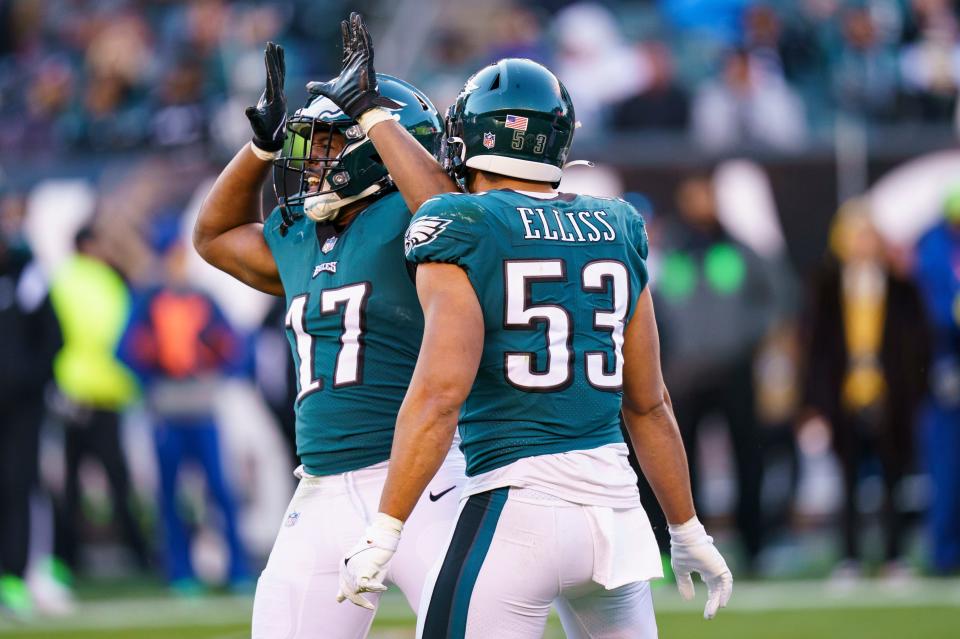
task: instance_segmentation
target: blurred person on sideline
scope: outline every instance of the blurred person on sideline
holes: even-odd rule
[[[144,137],[143,121],[148,115],[144,105],[136,99],[134,90],[120,75],[89,76],[82,97],[82,114],[73,133],[75,145],[99,151],[129,149],[142,142]]]
[[[209,80],[204,74],[204,69],[197,60],[185,57],[171,66],[165,73],[156,98],[155,109],[150,126],[153,144],[167,148],[200,144],[206,141],[209,133],[209,116],[208,109],[204,102],[204,90]]]
[[[52,378],[54,357],[62,344],[60,328],[49,299],[47,282],[21,233],[21,221],[24,208],[22,197],[16,194],[3,194],[0,198],[0,523],[0,611],[28,618],[33,613],[33,601],[24,581],[31,535],[30,494],[38,479],[40,430],[45,410],[44,391]]]
[[[923,420],[923,455],[932,486],[929,516],[929,527],[932,540],[932,567],[939,574],[960,572],[960,187],[956,187],[945,201],[945,218],[919,240],[916,250],[916,279],[922,292],[932,333],[933,353],[930,375],[930,398]]]
[[[807,132],[807,128],[803,104],[798,96],[788,85],[780,74],[771,70],[770,66],[758,63],[746,49],[730,51],[725,58],[718,78],[707,82],[695,93],[692,110],[693,135],[706,150],[722,151],[745,146],[768,147],[779,150],[794,150],[803,146]]]
[[[768,265],[750,249],[730,236],[719,222],[713,180],[706,173],[686,178],[677,191],[678,218],[665,223],[660,244],[661,260],[655,296],[663,345],[664,377],[672,392],[676,416],[688,455],[695,497],[699,498],[697,446],[699,426],[710,414],[721,413],[728,427],[737,476],[737,498],[735,518],[745,553],[745,570],[751,571],[761,548],[760,494],[762,470],[762,453],[755,406],[753,367],[755,352],[775,319],[777,308],[776,294]]]
[[[178,225],[161,219],[155,226],[154,246],[162,259],[163,282],[137,294],[126,330],[118,348],[119,355],[137,375],[143,387],[146,406],[154,422],[154,435],[159,471],[159,498],[167,576],[173,592],[190,596],[202,591],[191,562],[191,536],[178,505],[178,476],[184,461],[193,460],[202,468],[209,493],[220,512],[222,530],[229,552],[228,583],[235,590],[251,589],[246,551],[239,535],[235,500],[225,476],[217,423],[214,418],[214,404],[218,388],[226,376],[236,371],[241,359],[240,339],[212,298],[191,285],[187,272],[186,247],[177,237]]]
[[[948,122],[952,119],[957,103],[958,88],[960,84],[960,19],[956,5],[949,0],[913,0],[912,22],[908,25],[906,37],[907,43],[900,51],[900,71],[903,87],[915,115],[925,121]]]
[[[872,120],[889,120],[895,117],[898,104],[899,76],[896,54],[890,43],[884,41],[869,6],[848,6],[841,13],[842,41],[833,64],[833,86],[836,100],[846,112]]]
[[[819,96],[822,87],[828,83],[827,76],[829,69],[828,44],[835,36],[833,25],[834,14],[839,9],[835,0],[800,0],[787,20],[780,20],[778,15],[774,18],[762,18],[763,10],[758,7],[748,13],[746,44],[751,50],[766,49],[776,42],[777,58],[787,81],[802,92],[805,97]],[[757,20],[759,12],[762,19]]]
[[[688,127],[690,119],[690,97],[687,91],[676,79],[672,52],[665,42],[649,42],[640,47],[648,63],[650,76],[648,83],[635,94],[616,104],[612,110],[612,126],[618,130],[666,130],[685,131]]]
[[[760,63],[766,65],[777,73],[784,73],[784,65],[781,53],[781,43],[783,36],[783,27],[776,9],[768,4],[760,3],[749,7],[745,10],[742,18],[743,36],[742,44]]]
[[[151,27],[140,8],[131,5],[108,8],[101,3],[85,7],[87,13],[83,16],[58,17],[56,24],[75,29],[84,40],[75,44],[83,46],[84,74],[71,128],[71,139],[76,146],[98,150],[115,150],[132,148],[143,141],[145,120],[149,117],[144,98],[153,83],[153,77],[155,55]],[[58,6],[57,15],[64,8]]]
[[[558,42],[556,61],[558,78],[565,84],[577,106],[577,115],[588,135],[595,135],[603,124],[610,106],[640,92],[649,84],[651,72],[645,56],[636,48],[626,42],[616,18],[605,6],[590,2],[579,2],[565,8],[557,14],[553,26]]]
[[[0,145],[36,157],[49,156],[62,150],[70,136],[71,127],[70,107],[76,89],[77,77],[69,62],[62,56],[49,55],[38,61],[28,70],[20,71],[25,77],[24,88],[19,88],[16,94],[10,96],[9,102],[16,106],[12,117],[5,118],[3,130],[0,134]]]
[[[455,102],[462,85],[464,72],[476,54],[469,42],[460,31],[452,27],[442,27],[435,30],[430,34],[426,54],[422,62],[423,68],[422,90],[438,104],[451,104]]]
[[[121,412],[135,400],[139,389],[132,373],[116,357],[115,352],[130,312],[130,295],[124,280],[111,264],[111,259],[93,226],[83,226],[75,236],[75,254],[57,270],[52,280],[51,299],[63,331],[64,343],[54,362],[54,373],[58,392],[53,399],[53,409],[64,425],[65,487],[56,527],[54,553],[75,571],[79,565],[79,554],[81,502],[80,467],[85,458],[93,458],[102,463],[109,485],[113,519],[117,522],[138,567],[145,570],[150,564],[148,548],[137,519],[131,510],[132,500],[130,481],[120,433]]]
[[[494,30],[493,41],[485,56],[492,60],[511,57],[521,57],[544,63],[548,61],[550,54],[543,32],[542,25],[545,21],[543,10],[533,6],[524,6],[523,2],[511,1],[494,18],[491,25]]]
[[[810,411],[825,418],[832,426],[832,443],[842,469],[844,488],[842,512],[842,560],[833,572],[836,579],[851,579],[862,575],[860,536],[863,528],[857,502],[857,489],[866,463],[878,458],[884,487],[884,501],[881,519],[885,539],[884,574],[892,578],[910,574],[903,560],[904,517],[895,503],[899,485],[913,463],[914,423],[925,392],[925,371],[929,346],[922,303],[916,285],[895,273],[886,257],[884,244],[872,222],[864,201],[851,200],[840,209],[830,231],[830,257],[815,279],[809,316],[805,398]]]

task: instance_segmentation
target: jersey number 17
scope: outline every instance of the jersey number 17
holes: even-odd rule
[[[341,346],[337,354],[332,387],[339,388],[362,383],[363,371],[363,338],[366,306],[372,287],[369,281],[333,289],[323,290],[320,295],[320,312],[322,316],[342,313],[340,341]],[[297,401],[309,394],[323,389],[323,378],[315,375],[315,337],[306,330],[306,316],[311,295],[305,294],[293,298],[289,306],[286,317],[286,327],[294,333],[299,363],[298,369],[299,389]]]

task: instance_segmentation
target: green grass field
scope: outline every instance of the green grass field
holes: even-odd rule
[[[960,637],[960,580],[924,580],[905,585],[867,584],[840,591],[828,587],[821,582],[761,582],[737,584],[731,606],[709,623],[701,619],[703,588],[696,604],[681,601],[673,591],[662,586],[655,593],[660,637],[708,637],[712,639],[860,639],[944,639]],[[136,596],[84,601],[70,618],[36,620],[26,625],[0,619],[0,637],[14,639],[242,639],[249,636],[248,621],[251,603],[249,598],[219,596],[193,600]],[[397,639],[413,637],[413,617],[401,597],[393,594],[383,600],[371,639]],[[552,618],[545,636],[551,639],[564,636],[557,620]]]

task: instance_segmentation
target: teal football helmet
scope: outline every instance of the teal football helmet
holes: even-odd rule
[[[468,168],[539,182],[558,183],[571,146],[576,123],[572,101],[566,89],[553,73],[540,64],[527,59],[510,58],[501,60],[482,69],[468,80],[453,106],[448,110],[445,123],[445,136],[441,151],[441,161],[455,178],[463,179]]]
[[[286,140],[279,159],[274,161],[274,190],[286,221],[303,214],[317,221],[334,220],[343,206],[385,191],[393,187],[388,171],[372,143],[363,132],[360,126],[329,99],[322,96],[311,96],[305,105],[288,119]],[[377,74],[381,94],[399,104],[400,108],[392,110],[399,121],[431,154],[437,156],[442,124],[439,113],[424,93],[402,80],[385,74]],[[346,141],[338,153],[330,154],[335,133],[341,134]]]

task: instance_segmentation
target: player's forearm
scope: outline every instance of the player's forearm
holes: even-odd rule
[[[410,133],[394,120],[387,120],[374,125],[369,131],[368,135],[376,148],[411,212],[415,212],[427,200],[439,194],[457,191],[456,185],[435,159]]]
[[[484,341],[484,326],[479,302],[465,272],[457,265],[437,263],[420,265],[417,272],[417,289],[424,312],[424,337],[415,371],[398,416],[387,481],[382,494],[380,511],[403,521],[409,516],[421,494],[441,465],[451,445],[460,409],[472,388],[478,369]]]
[[[283,295],[283,290],[276,264],[263,236],[261,188],[263,180],[271,166],[269,161],[259,159],[247,146],[240,150],[218,178],[201,207],[194,231],[194,246],[204,260],[253,288],[272,295]]]
[[[246,144],[234,157],[218,177],[202,205],[194,230],[193,237],[194,245],[200,255],[209,261],[210,247],[217,238],[238,227],[248,224],[262,222],[262,185],[271,167],[271,163],[257,157],[250,149],[250,144]]]
[[[664,389],[662,402],[650,407],[633,406],[625,400],[622,412],[640,466],[647,480],[650,484],[667,519],[670,524],[680,524],[688,521],[695,516],[689,477],[688,463],[668,394]]]
[[[381,498],[379,510],[402,521],[406,521],[423,492],[442,464],[451,446],[456,427],[459,408],[433,399],[415,400],[406,400],[399,413],[389,466],[388,476]]]

